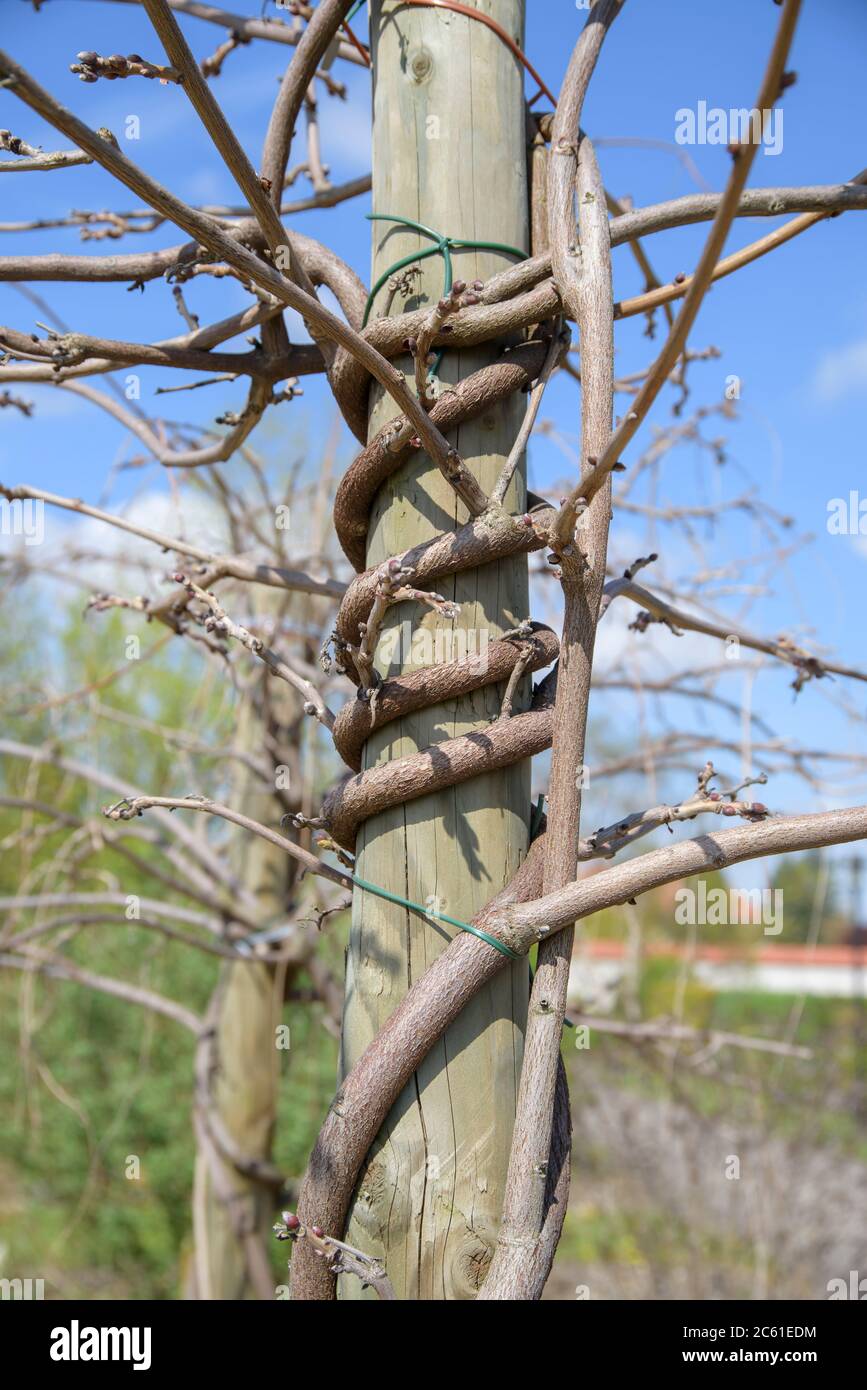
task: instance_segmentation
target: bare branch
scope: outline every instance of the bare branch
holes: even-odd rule
[[[199,1017],[175,1001],[148,989],[94,973],[78,966],[60,956],[33,952],[24,953],[0,952],[0,968],[14,969],[79,984],[96,991],[149,1010],[178,1023],[196,1036],[201,1026]]]
[[[396,1296],[381,1262],[359,1250],[333,1237],[325,1236],[319,1226],[304,1227],[293,1212],[284,1212],[282,1222],[275,1223],[273,1228],[278,1240],[305,1241],[320,1256],[325,1260],[331,1275],[336,1276],[344,1272],[353,1274],[361,1280],[363,1288],[369,1286],[375,1289],[380,1299],[395,1300]]]
[[[35,488],[23,485],[8,487],[0,484],[0,494],[11,500],[29,498],[46,502],[51,505],[99,520],[109,525],[151,542],[165,552],[170,551],[199,561],[208,568],[207,585],[222,577],[267,585],[324,597],[339,598],[345,591],[345,584],[326,577],[316,578],[305,573],[235,556],[220,556],[177,537],[171,537],[139,525],[123,517],[91,506],[78,499],[66,498]]]
[[[181,573],[176,573],[172,578],[186,589],[187,593],[205,606],[209,615],[204,621],[205,631],[214,632],[219,638],[232,637],[263,662],[271,673],[289,684],[305,697],[304,712],[313,716],[329,730],[334,726],[334,716],[317,690],[309,680],[301,676],[284,660],[280,658],[257,637],[246,628],[232,621],[213,594],[209,592]]]
[[[809,679],[820,679],[829,674],[845,676],[860,681],[867,681],[867,673],[821,659],[806,651],[784,636],[774,640],[756,637],[736,626],[707,620],[673,607],[628,577],[608,581],[605,586],[600,616],[604,615],[613,599],[621,595],[642,606],[643,611],[631,626],[638,632],[645,631],[652,620],[665,624],[677,635],[684,630],[695,631],[725,641],[736,639],[742,646],[774,656],[796,668],[797,674],[794,686],[798,692]]]
[[[552,532],[552,542],[559,551],[572,541],[579,500],[588,503],[602,485],[647,414],[685,345],[720,256],[757,150],[756,142],[733,148],[731,174],[712,227],[680,312],[654,365],[636,397],[632,408],[616,428],[601,456],[585,456],[586,472],[560,512]],[[781,92],[785,64],[802,0],[786,0],[770,59],[755,105],[757,110],[768,111],[775,106]]]
[[[219,817],[255,834],[280,848],[303,865],[307,870],[344,886],[351,886],[351,876],[332,868],[299,846],[266,826],[219,803],[203,796],[181,797],[156,797],[138,794],[124,799],[104,809],[103,814],[110,820],[128,820],[143,814],[145,810],[156,808],[169,811],[185,809]],[[0,742],[0,752],[4,748]]]

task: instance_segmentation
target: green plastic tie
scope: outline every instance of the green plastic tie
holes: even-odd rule
[[[366,327],[377,294],[392,275],[410,265],[438,254],[442,255],[444,263],[444,284],[442,297],[447,297],[451,292],[454,280],[452,251],[466,249],[485,250],[516,257],[520,260],[528,259],[526,253],[516,248],[500,243],[453,238],[408,218],[394,215],[367,213],[367,220],[386,220],[409,228],[432,239],[436,245],[402,258],[382,273],[372,288],[367,300],[362,326]],[[440,349],[429,374],[429,379],[433,378],[439,369],[445,349]]]
[[[416,911],[427,918],[448,923],[479,938],[508,958],[516,960],[524,959],[522,955],[480,928],[442,913],[433,913],[422,905],[366,881],[352,874],[352,882],[359,888],[396,904]]]

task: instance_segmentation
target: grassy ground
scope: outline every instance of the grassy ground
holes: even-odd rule
[[[665,1054],[599,1033],[586,1051],[566,1050],[574,1119],[573,1186],[564,1235],[546,1298],[826,1298],[828,1281],[867,1264],[867,1134],[860,1035],[863,1007],[850,1001],[811,999],[798,1008],[797,1042],[814,1050],[810,1062],[724,1048],[703,1071],[691,1064],[692,1047]],[[686,1020],[700,1027],[774,1038],[784,1036],[798,1001],[779,996],[701,992],[686,999]],[[665,981],[655,966],[643,983],[642,995],[665,1007]]]
[[[708,1073],[692,1067],[687,1048],[673,1058],[604,1034],[591,1035],[591,1048],[578,1052],[569,1033],[564,1044],[572,1094],[575,1154],[572,1201],[547,1297],[636,1297],[825,1296],[826,1280],[867,1264],[867,1137],[857,1047],[862,1012],[849,1001],[807,1000],[800,1017],[796,1040],[814,1049],[813,1061],[803,1062],[740,1051],[717,1054]],[[46,1278],[47,1295],[98,1298],[176,1298],[188,1249],[193,1147],[189,1126],[192,1066],[191,1043],[178,1027],[72,985],[40,982],[0,975],[0,1115],[0,1274]],[[286,1056],[276,1157],[285,1172],[299,1175],[334,1086],[337,1046],[313,1011],[293,1010],[291,1052]],[[791,998],[687,991],[684,1019],[698,1026],[780,1038],[793,1015]],[[201,1009],[213,984],[214,966],[183,950],[149,942],[148,982]],[[88,960],[92,967],[122,971],[141,956],[143,934],[130,926]],[[642,1002],[650,1014],[669,1011],[674,981],[655,963],[642,980]],[[126,1177],[130,1155],[141,1158],[141,1178]],[[286,1254],[274,1243],[275,1284]]]

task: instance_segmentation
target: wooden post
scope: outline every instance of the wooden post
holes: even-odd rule
[[[466,1299],[476,1296],[495,1246],[510,1148],[527,1004],[528,968],[524,961],[505,968],[453,1025],[396,1103],[362,1173],[347,1228],[347,1241],[384,1259],[398,1299]],[[500,242],[528,251],[527,151],[522,69],[499,37],[484,25],[452,11],[372,0],[371,33],[374,76],[373,212],[410,217],[451,237]],[[512,877],[527,850],[530,799],[528,762],[387,811],[367,821],[359,834],[357,871],[365,880],[466,921]],[[447,944],[454,930],[365,893],[355,893],[349,950],[341,1066],[346,1073],[413,983]],[[394,673],[478,652],[529,613],[526,557],[458,575],[438,587],[462,607],[455,623],[407,604],[393,611],[380,644],[380,671]],[[466,521],[468,514],[427,457],[417,452],[379,492],[371,518],[367,559],[369,566]],[[485,728],[499,714],[502,688],[491,688],[390,724],[366,744],[365,767],[372,766],[457,735]],[[516,435],[526,402],[519,396],[461,426],[453,442],[489,494]],[[435,302],[443,292],[443,259],[422,260],[409,300],[382,291],[373,312],[394,314]],[[427,239],[387,222],[373,222],[373,279],[400,258],[431,245]],[[438,375],[443,386],[494,360],[497,345],[445,354]],[[455,259],[455,276],[486,279],[512,263],[499,253],[460,252]],[[522,44],[525,0],[472,0]],[[371,397],[370,434],[395,414],[393,405],[376,390]],[[526,481],[520,469],[505,501],[509,511],[524,510]],[[340,1297],[359,1298],[358,1280],[342,1278]],[[412,380],[410,361],[400,363]]]
[[[216,1047],[218,1071],[213,1080],[213,1102],[223,1125],[243,1153],[266,1162],[271,1160],[279,1081],[278,1055],[275,1050],[275,1029],[283,1014],[276,992],[284,982],[270,963],[224,963],[216,988],[219,995]],[[207,1158],[200,1150],[196,1159],[194,1202],[195,1268],[197,1297],[214,1301],[274,1297],[269,1259],[274,1215],[274,1188],[239,1173],[229,1162],[221,1162],[221,1182],[215,1186]],[[237,838],[233,845],[233,866],[256,902],[263,926],[277,918],[286,908],[288,877],[286,855],[263,840]],[[244,764],[235,780],[233,804],[254,818],[272,822],[280,817],[280,801],[263,791],[260,777]],[[236,746],[260,756],[265,725],[251,689],[240,710]],[[281,688],[270,692],[283,704],[288,703]]]

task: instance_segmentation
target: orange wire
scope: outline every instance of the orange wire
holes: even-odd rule
[[[544,94],[555,108],[558,102],[538,72],[523,51],[506,30],[493,18],[457,0],[401,0],[402,4],[423,6],[448,9],[484,24],[497,34],[507,47],[530,74],[539,87],[539,92],[529,102],[530,106]],[[370,65],[369,53],[352,33],[348,25],[344,24],[344,28],[348,36],[365,58],[366,62]]]
[[[348,38],[360,54],[366,65],[371,67],[371,60],[369,51],[354,34],[348,23],[344,21],[342,26]]]

